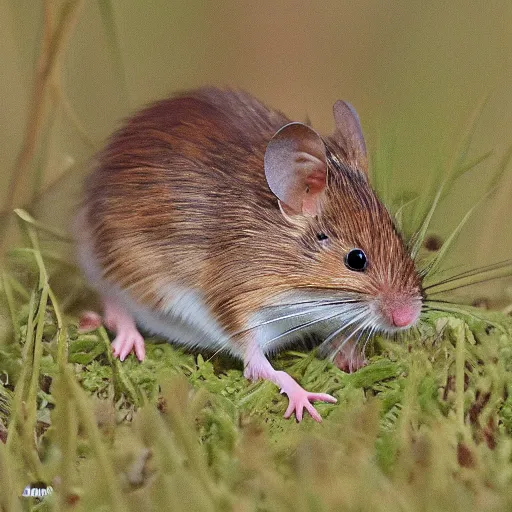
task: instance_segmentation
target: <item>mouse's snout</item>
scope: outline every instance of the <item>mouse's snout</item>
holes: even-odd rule
[[[421,312],[421,299],[415,297],[399,298],[381,297],[378,306],[378,308],[384,324],[387,324],[389,330],[394,330],[407,328],[413,326],[417,321]]]
[[[413,305],[406,305],[397,307],[392,310],[390,315],[392,324],[397,327],[401,328],[408,327],[414,324],[417,320],[419,316],[420,310],[420,306],[415,304]]]

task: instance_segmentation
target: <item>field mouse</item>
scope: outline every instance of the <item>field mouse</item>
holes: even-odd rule
[[[300,422],[305,408],[317,422],[322,420],[311,401],[336,402],[329,394],[308,392],[284,371],[276,371],[266,357],[306,335],[320,335],[326,344],[359,343],[376,331],[394,332],[414,325],[422,307],[421,281],[414,264],[390,216],[369,184],[366,148],[358,116],[350,105],[338,100],[334,106],[335,130],[331,136],[322,137],[307,124],[292,121],[244,92],[205,87],[155,103],[127,120],[97,157],[95,168],[85,183],[85,198],[76,225],[78,259],[86,276],[99,293],[104,304],[103,321],[115,334],[113,353],[123,361],[132,350],[140,361],[145,357],[144,342],[135,325],[183,345],[211,351],[224,350],[243,360],[247,379],[266,379],[277,385],[290,401],[284,417],[294,414]]]

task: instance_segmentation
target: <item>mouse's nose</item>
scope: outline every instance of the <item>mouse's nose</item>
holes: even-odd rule
[[[391,311],[391,317],[393,325],[397,327],[406,327],[413,324],[417,320],[420,311],[418,306],[407,306],[403,306],[397,307]]]

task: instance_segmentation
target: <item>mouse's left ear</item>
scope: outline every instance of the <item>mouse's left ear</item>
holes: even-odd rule
[[[314,216],[320,213],[327,177],[327,170],[325,146],[321,138],[316,131],[302,123],[294,122],[284,126],[275,134],[268,144],[264,159],[265,174],[269,187],[279,200],[281,209],[284,214],[290,216],[299,215]]]
[[[347,162],[352,168],[360,171],[368,176],[368,162],[366,146],[359,118],[354,108],[349,104],[339,99],[334,105],[333,110],[336,128],[332,137],[340,146],[344,152]]]

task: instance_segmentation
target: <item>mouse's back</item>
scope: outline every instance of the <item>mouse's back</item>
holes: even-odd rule
[[[269,216],[282,223],[275,197],[268,188],[263,169],[266,145],[277,130],[289,121],[284,115],[268,108],[251,96],[242,92],[205,88],[157,102],[128,119],[122,127],[112,135],[105,149],[97,156],[94,169],[86,182],[84,203],[77,232],[85,253],[91,253],[99,275],[93,281],[107,280],[143,299],[153,308],[160,300],[154,293],[162,281],[158,276],[168,276],[170,266],[176,279],[186,281],[186,286],[201,286],[209,269],[207,253],[226,251],[239,242],[240,233],[255,231]],[[231,229],[235,224],[239,231]]]

